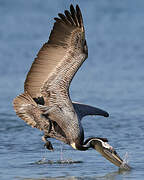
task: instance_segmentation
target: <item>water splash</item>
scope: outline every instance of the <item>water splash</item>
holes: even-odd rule
[[[123,162],[124,164],[128,164],[129,162],[128,158],[129,160],[128,152],[126,152],[123,158]]]
[[[42,148],[41,155],[41,159],[35,162],[34,164],[42,165],[43,164],[69,164],[80,163],[84,163],[81,161],[77,160],[73,160],[69,158],[66,158],[64,153],[63,144],[61,144],[60,155],[60,160],[59,157],[58,158],[59,160],[51,160],[47,159],[47,157],[49,153],[46,148],[44,152],[43,153],[43,149]]]
[[[55,161],[51,160],[42,159],[34,163],[35,164],[41,165],[44,164],[71,164],[80,163],[84,163],[81,161],[76,160],[78,161],[76,161],[71,159],[59,160]]]
[[[61,142],[61,145],[60,156],[60,160],[63,161],[64,160],[63,156],[64,155],[63,151],[64,153],[63,148],[63,144]]]
[[[129,160],[128,162],[128,156],[129,158],[128,153],[127,151],[124,156],[123,161],[120,167],[120,170],[131,170],[131,168],[128,164]]]

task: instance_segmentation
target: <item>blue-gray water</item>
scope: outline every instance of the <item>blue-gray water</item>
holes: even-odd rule
[[[31,128],[15,115],[12,105],[12,101],[15,96],[23,92],[23,84],[27,73],[33,60],[43,43],[47,41],[51,29],[53,25],[53,18],[60,12],[69,7],[70,3],[76,3],[75,1],[65,0],[33,0],[29,1],[19,0],[0,0],[0,180],[21,179],[46,179],[57,178],[73,180],[76,179],[107,179],[111,180],[120,179],[134,179],[142,180],[144,175],[144,9],[144,1],[122,0],[93,0],[89,1],[85,0],[77,1],[81,8],[83,14],[86,32],[86,36],[89,49],[89,57],[76,75],[72,83],[70,91],[73,100],[93,105],[107,110],[110,114],[110,118],[94,117],[88,117],[84,118],[83,123],[86,137],[93,136],[107,137],[110,143],[123,158],[127,151],[129,163],[133,168],[130,172],[118,172],[118,168],[106,160],[98,153],[94,150],[83,152],[74,150],[70,147],[55,140],[51,140],[56,152],[49,152],[44,149],[41,139],[42,134],[39,130]],[[35,163],[44,158],[47,160],[58,161],[61,157],[61,149],[62,149],[64,159],[71,159],[75,161],[82,161],[82,163],[68,164],[41,164]]]

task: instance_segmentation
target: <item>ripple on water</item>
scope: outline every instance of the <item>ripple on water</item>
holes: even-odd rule
[[[34,164],[40,164],[38,165],[45,164],[74,164],[83,163],[83,161],[69,159],[61,160],[54,161],[52,160],[46,160],[45,158],[41,160],[35,162]]]
[[[129,155],[128,161],[133,170],[125,172],[119,172],[115,166],[103,158],[100,154],[93,150],[83,152],[72,150],[70,146],[65,145],[66,160],[60,162],[60,149],[61,143],[51,139],[55,149],[53,153],[47,152],[46,159],[42,159],[45,154],[40,152],[43,147],[41,139],[42,133],[37,130],[29,127],[15,115],[12,105],[12,101],[14,97],[23,91],[23,82],[32,62],[41,46],[47,39],[53,23],[52,17],[58,12],[62,12],[67,7],[69,7],[70,1],[61,0],[45,1],[36,0],[24,1],[14,0],[10,2],[0,0],[0,19],[3,25],[0,28],[0,128],[0,179],[4,180],[17,179],[37,180],[54,179],[66,180],[83,179],[113,180],[116,179],[132,179],[144,180],[144,85],[144,53],[143,49],[144,45],[144,10],[144,1],[134,1],[130,0],[124,1],[86,1],[76,0],[82,10],[86,27],[86,35],[89,50],[89,57],[75,76],[71,89],[71,96],[73,100],[90,104],[105,109],[110,113],[110,117],[106,119],[102,117],[87,117],[82,121],[86,137],[93,136],[107,137],[110,143],[122,157],[127,151]],[[48,17],[50,21],[47,21]]]

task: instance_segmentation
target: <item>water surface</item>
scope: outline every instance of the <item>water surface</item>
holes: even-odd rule
[[[85,152],[76,151],[56,140],[51,140],[56,151],[52,152],[45,151],[41,140],[42,132],[36,129],[31,128],[16,116],[12,106],[12,101],[15,96],[23,92],[23,84],[27,73],[33,60],[43,43],[47,41],[53,24],[53,18],[60,12],[69,7],[70,3],[75,3],[75,1],[56,0],[50,1],[33,0],[29,1],[15,0],[11,1],[5,0],[1,0],[0,5],[0,106],[0,179],[4,180],[15,179],[25,180],[36,179],[65,179],[69,180],[90,179],[107,179],[111,180],[118,179],[137,179],[142,180],[144,173],[144,69],[144,2],[128,0],[123,1],[109,0],[77,1],[81,8],[83,13],[87,39],[89,50],[89,57],[80,69],[73,81],[70,91],[73,100],[93,105],[107,110],[110,114],[110,118],[96,117],[88,117],[84,118],[83,123],[86,137],[92,136],[107,137],[110,143],[117,151],[122,158],[127,151],[129,163],[133,168],[130,172],[119,172],[117,167],[106,160],[98,153],[94,150],[89,150]],[[61,159],[70,159],[73,161],[79,161],[82,163],[69,163],[65,164],[53,163],[36,163],[44,158],[47,161],[55,162]]]

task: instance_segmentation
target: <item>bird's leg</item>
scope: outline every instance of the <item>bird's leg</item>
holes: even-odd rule
[[[43,137],[42,135],[42,140],[45,142],[44,147],[48,149],[49,150],[54,151],[53,147],[50,141],[47,140],[48,136],[44,135]]]
[[[48,116],[48,115],[41,114],[40,116],[41,118],[41,122],[44,122],[40,124],[42,125],[41,126],[44,131],[46,131],[47,134],[49,134],[52,128],[52,123]]]

